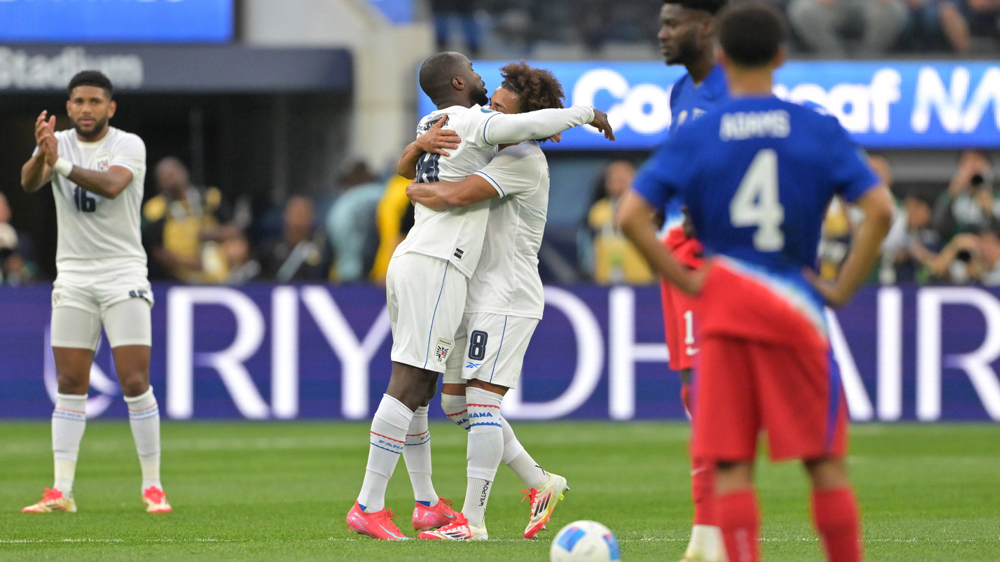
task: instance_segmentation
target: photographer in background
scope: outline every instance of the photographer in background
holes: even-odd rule
[[[1000,209],[994,199],[993,190],[994,174],[990,160],[984,153],[974,150],[967,150],[962,154],[957,171],[953,177],[946,192],[940,196],[935,206],[933,223],[943,240],[950,240],[958,234],[967,233],[976,233],[989,226],[992,220],[1000,215]]]

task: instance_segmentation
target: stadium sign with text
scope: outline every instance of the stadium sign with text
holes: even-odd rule
[[[779,97],[798,102],[809,101],[819,104],[837,118],[862,146],[872,149],[906,148],[931,149],[1000,148],[1000,64],[985,62],[861,62],[798,61],[789,63],[778,72],[775,92]],[[669,67],[657,62],[530,62],[535,66],[550,69],[563,84],[569,104],[592,105],[608,113],[618,140],[610,144],[593,130],[585,127],[564,133],[561,144],[546,144],[546,150],[651,150],[669,129],[671,118],[669,100],[671,86],[684,72],[682,67]],[[482,75],[490,92],[501,84],[499,70],[505,62],[474,62],[475,70]],[[419,93],[419,112],[423,116],[434,109],[429,99]]]
[[[74,46],[33,45],[29,46],[0,46],[0,94],[18,94],[27,91],[63,91],[73,76],[83,70],[95,69],[104,72],[120,92],[160,93],[280,93],[303,92],[350,92],[353,85],[353,57],[349,50],[338,48],[251,48],[233,45],[213,46],[180,45]]]
[[[374,287],[277,286],[257,285],[245,288],[157,286],[153,322],[154,342],[151,377],[164,413],[170,418],[322,419],[364,419],[372,414],[389,379],[391,337],[384,292]],[[971,287],[875,287],[864,289],[851,305],[829,316],[833,349],[840,366],[852,418],[858,421],[1000,420],[1000,291]],[[547,310],[528,351],[520,388],[509,393],[503,407],[510,419],[607,418],[616,420],[682,418],[677,375],[667,369],[658,288],[547,287]],[[56,376],[49,343],[49,288],[0,289],[0,418],[48,418],[56,392]],[[91,374],[90,416],[125,417],[127,413],[106,344],[101,345]]]

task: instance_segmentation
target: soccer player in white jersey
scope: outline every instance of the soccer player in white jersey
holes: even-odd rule
[[[547,216],[549,177],[547,161],[537,141],[529,141],[502,147],[499,153],[485,168],[458,182],[412,183],[407,190],[411,200],[434,210],[445,210],[489,201],[489,215],[482,257],[471,280],[463,320],[455,341],[459,352],[449,357],[441,404],[451,419],[468,430],[468,485],[462,513],[441,529],[421,533],[418,538],[446,540],[486,540],[485,511],[499,463],[507,463],[527,484],[531,501],[531,518],[523,536],[533,539],[548,521],[567,484],[564,477],[544,471],[525,450],[500,412],[502,397],[518,383],[527,346],[544,310],[543,286],[538,271],[538,256]],[[551,72],[521,64],[510,64],[501,69],[504,81],[491,97],[491,109],[506,113],[519,113],[562,106],[563,90]]]
[[[431,479],[430,439],[427,427],[427,407],[453,348],[465,306],[468,283],[480,259],[490,204],[485,201],[464,208],[436,211],[417,204],[414,226],[391,259],[386,278],[388,306],[393,338],[391,379],[371,425],[369,456],[364,480],[358,499],[346,517],[349,529],[381,540],[401,540],[406,538],[392,521],[393,514],[385,508],[385,490],[400,455],[405,455],[416,500],[412,526],[419,531],[442,527],[457,515],[435,492]],[[589,107],[547,110],[508,116],[482,107],[488,102],[484,83],[467,58],[457,53],[440,53],[425,60],[420,71],[420,86],[439,109],[421,120],[417,134],[425,132],[438,121],[447,117],[446,126],[457,132],[462,142],[449,156],[423,154],[411,144],[398,165],[408,177],[420,176],[417,181],[460,180],[486,166],[496,153],[497,145],[551,137],[569,128],[591,123],[609,137],[613,136],[604,114]]]
[[[83,71],[70,80],[67,112],[74,128],[55,133],[55,118],[42,111],[35,124],[36,151],[23,167],[20,180],[25,191],[34,192],[52,181],[58,223],[57,274],[52,295],[51,340],[58,380],[58,394],[51,422],[56,482],[52,489],[46,489],[42,500],[21,510],[30,513],[76,510],[73,488],[77,456],[85,428],[87,395],[91,367],[103,326],[112,350],[116,371],[128,409],[142,473],[141,496],[149,513],[171,512],[160,482],[160,430],[158,406],[149,382],[152,292],[147,276],[146,255],[141,244],[139,225],[146,169],[146,148],[139,136],[108,126],[116,110],[111,81],[99,71]]]

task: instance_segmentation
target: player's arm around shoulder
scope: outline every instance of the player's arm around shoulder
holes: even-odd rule
[[[449,117],[445,115],[430,127],[426,132],[422,134],[412,143],[407,146],[397,164],[397,174],[407,179],[412,180],[416,178],[418,160],[425,154],[437,154],[445,157],[450,156],[449,150],[457,149],[461,140],[459,133],[451,129],[443,129],[444,125],[448,123]]]

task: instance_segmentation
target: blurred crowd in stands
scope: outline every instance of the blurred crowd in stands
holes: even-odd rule
[[[363,162],[347,167],[336,195],[315,200],[298,194],[256,218],[245,201],[226,202],[218,189],[192,186],[185,164],[172,156],[155,164],[149,175],[151,184],[142,212],[142,231],[152,280],[188,283],[237,285],[252,281],[347,283],[382,282],[393,251],[413,224],[413,208],[404,192],[409,181],[401,177],[377,178]],[[1000,285],[1000,195],[994,189],[996,174],[988,154],[970,150],[962,154],[949,185],[895,185],[890,163],[882,156],[870,156],[871,164],[897,197],[898,208],[892,229],[884,244],[881,264],[872,275],[872,282]],[[605,166],[590,191],[593,203],[580,221],[576,256],[556,256],[576,265],[575,279],[603,284],[646,284],[655,282],[653,274],[613,222],[616,206],[629,188],[636,170],[634,162],[614,159]],[[12,211],[0,192],[0,285],[16,285],[45,280],[39,272],[29,236],[11,226]],[[855,209],[835,201],[829,211],[820,248],[820,275],[834,278],[850,247],[851,236],[861,219]],[[547,259],[555,256],[542,255],[543,277]]]
[[[439,49],[460,48],[474,57],[484,55],[488,58],[559,56],[560,47],[575,46],[590,56],[620,56],[625,45],[646,45],[652,50],[655,46],[661,0],[430,0]],[[825,58],[869,58],[891,53],[947,53],[988,55],[1000,51],[1000,0],[766,0],[786,14],[793,34],[792,50]],[[580,54],[568,49],[566,56]]]

